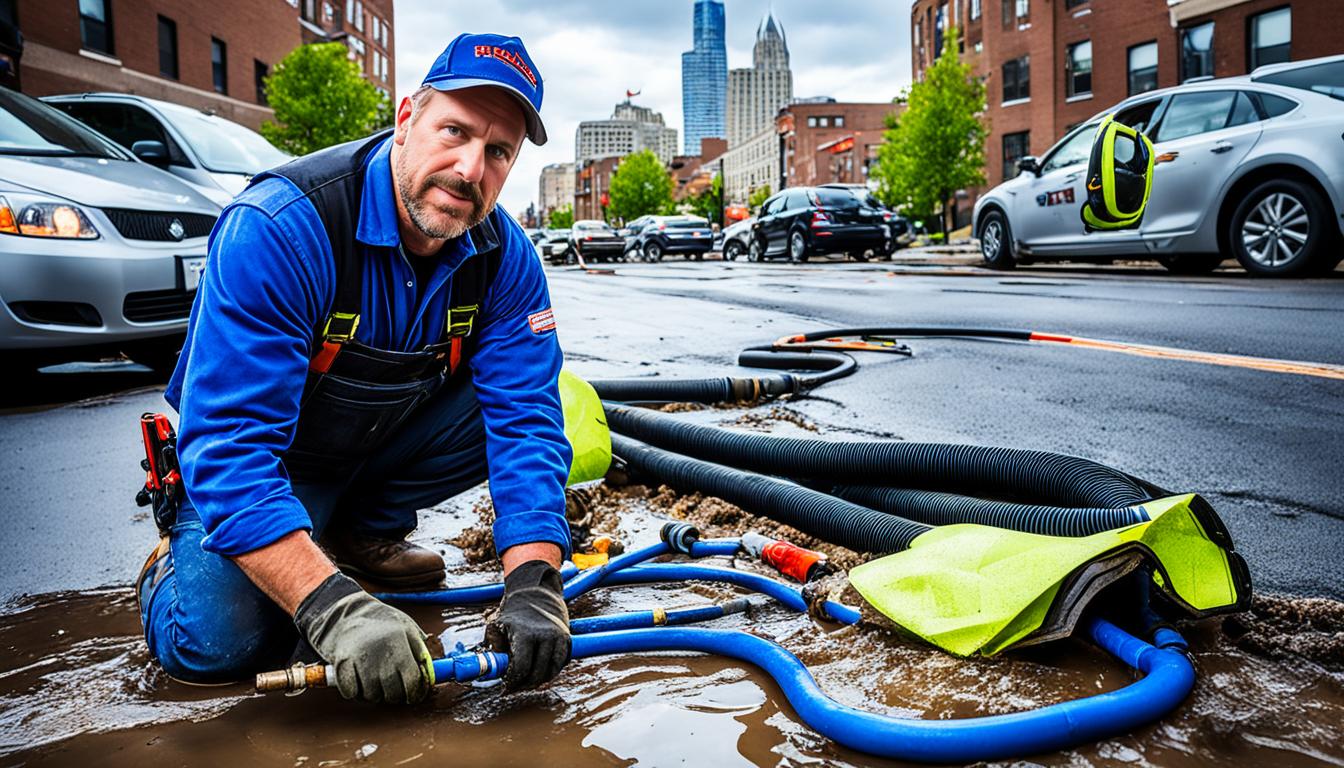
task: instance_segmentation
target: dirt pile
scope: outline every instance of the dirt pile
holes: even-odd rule
[[[1225,618],[1222,630],[1232,642],[1241,649],[1275,659],[1289,659],[1296,657],[1311,661],[1333,671],[1344,671],[1344,603],[1324,598],[1294,598],[1276,595],[1259,595],[1254,598],[1251,610]]]

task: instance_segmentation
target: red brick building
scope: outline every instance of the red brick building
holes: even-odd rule
[[[262,80],[273,65],[301,43],[333,40],[345,43],[367,79],[390,94],[395,80],[392,0],[232,0],[225,4],[203,0],[90,0],[59,2],[36,0],[0,0],[0,20],[12,20],[25,38],[18,70],[21,90],[35,96],[88,91],[108,91],[134,93],[210,111],[255,129],[273,114],[266,104]]]
[[[1172,86],[1194,77],[1242,75],[1260,64],[1344,53],[1344,4],[1337,0],[915,0],[911,10],[912,74],[917,81],[942,50],[944,32],[952,24],[962,30],[963,56],[987,84],[987,177],[990,187],[1016,175],[1016,159],[1043,153],[1072,126],[1138,92]]]
[[[798,186],[811,186],[828,183],[867,183],[869,170],[876,162],[878,146],[882,143],[886,116],[904,108],[888,103],[801,102],[789,105],[780,111],[776,120],[776,128],[782,139],[784,182],[779,188]]]
[[[605,209],[609,203],[609,194],[611,179],[623,156],[609,156],[582,161],[576,166],[575,177],[575,193],[573,213],[575,221],[589,219],[605,220]]]

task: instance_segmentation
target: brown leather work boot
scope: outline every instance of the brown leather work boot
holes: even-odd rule
[[[445,562],[440,555],[430,550],[404,540],[373,537],[346,530],[336,530],[324,537],[323,543],[339,568],[368,580],[401,588],[433,587],[441,583],[445,575]]]

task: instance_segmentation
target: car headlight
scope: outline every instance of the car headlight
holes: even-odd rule
[[[63,202],[9,195],[0,197],[0,233],[15,235],[67,239],[97,239],[99,234],[84,212],[79,207]]]

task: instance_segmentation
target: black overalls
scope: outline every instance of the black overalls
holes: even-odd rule
[[[336,288],[333,304],[323,328],[317,328],[294,441],[282,460],[294,481],[319,481],[349,476],[413,411],[437,392],[451,378],[466,377],[464,364],[471,353],[473,325],[482,300],[498,268],[500,253],[498,239],[489,219],[468,232],[478,253],[464,262],[452,277],[449,313],[440,341],[413,353],[375,349],[354,340],[361,310],[363,253],[355,238],[364,179],[364,160],[388,135],[383,132],[369,139],[343,145],[298,159],[269,173],[289,179],[310,199],[324,224],[336,264]]]

